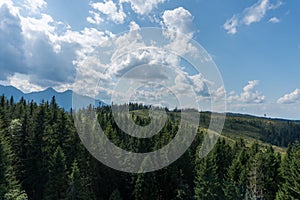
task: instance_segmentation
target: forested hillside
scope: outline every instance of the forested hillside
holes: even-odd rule
[[[65,111],[57,106],[54,96],[50,102],[43,102],[39,105],[34,102],[27,102],[22,98],[18,103],[1,96],[0,104],[0,199],[11,200],[19,200],[30,199],[34,200],[49,199],[94,199],[127,200],[192,199],[233,199],[278,199],[283,200],[300,198],[300,145],[297,141],[300,137],[300,127],[299,122],[240,116],[229,116],[225,124],[224,137],[220,138],[212,151],[202,160],[198,156],[201,145],[210,117],[210,113],[202,113],[198,132],[194,142],[181,158],[169,166],[155,172],[140,174],[131,174],[114,170],[104,165],[91,156],[82,144],[75,128],[71,111]],[[176,133],[180,111],[168,111],[168,119],[163,130],[151,139],[138,139],[128,135],[124,135],[114,122],[110,106],[97,108],[99,122],[108,137],[112,142],[125,149],[137,152],[145,152],[157,149],[166,144],[173,138]],[[140,114],[139,110],[146,112],[147,106],[130,104],[132,117],[136,124],[144,125],[150,122],[146,114]],[[275,151],[271,144],[289,148],[284,153]]]

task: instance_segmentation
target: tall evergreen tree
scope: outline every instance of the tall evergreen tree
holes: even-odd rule
[[[45,183],[47,180],[47,172],[48,160],[45,159],[43,151],[44,144],[43,137],[45,129],[47,122],[47,108],[46,104],[42,102],[40,106],[37,106],[33,101],[30,105],[30,112],[32,112],[32,125],[33,127],[32,134],[29,139],[28,155],[29,153],[30,157],[28,158],[28,162],[26,162],[27,174],[26,182],[29,198],[35,200],[39,200],[43,198],[43,192]]]
[[[109,200],[122,200],[122,198],[119,190],[117,189],[115,189],[112,193],[109,198]]]
[[[8,190],[8,186],[9,182],[7,179],[7,170],[9,163],[8,164],[8,159],[6,153],[8,152],[6,152],[4,147],[3,142],[1,142],[3,139],[3,137],[0,137],[1,138],[0,141],[0,199],[3,199],[5,194]]]
[[[73,200],[87,200],[89,199],[87,195],[86,195],[84,191],[84,187],[82,184],[81,178],[80,175],[80,171],[78,167],[77,161],[75,160],[72,165],[72,171],[70,175],[69,176],[69,184],[68,195],[68,199]]]
[[[262,183],[263,195],[264,199],[268,200],[272,200],[275,199],[279,184],[279,171],[280,167],[281,157],[279,153],[275,153],[272,147],[273,146],[268,146],[265,151],[261,153],[260,166],[260,170],[262,178]]]
[[[26,200],[28,199],[27,195],[17,180],[15,176],[15,172],[12,166],[12,161],[13,155],[8,145],[8,144],[2,134],[1,132],[0,135],[0,199],[9,200],[16,200],[14,199],[22,200]]]
[[[198,200],[204,200],[209,199],[214,200],[219,199],[223,199],[221,188],[220,181],[218,178],[216,160],[216,156],[212,151],[211,153],[201,160],[197,167],[197,173],[195,181],[195,189],[194,187],[195,194],[194,198]]]
[[[135,200],[148,200],[159,199],[159,195],[158,193],[159,191],[157,187],[158,183],[157,184],[156,177],[151,173],[140,173],[142,174],[138,174],[133,193],[134,197]]]
[[[25,167],[25,163],[27,158],[26,151],[27,153],[28,143],[28,138],[26,133],[27,119],[27,115],[25,115],[23,120],[17,119],[12,120],[9,127],[9,142],[14,155],[14,166],[16,177],[21,180],[24,180],[26,171]]]
[[[175,199],[178,200],[192,200],[193,198],[193,197],[188,184],[184,181],[183,176],[182,170],[180,170],[179,175],[179,177],[177,179],[177,184],[176,182],[177,187],[175,191]]]
[[[235,157],[232,161],[231,165],[228,170],[228,181],[227,181],[230,187],[231,192],[232,192],[237,195],[241,195],[240,199],[244,199],[246,194],[247,188],[249,184],[249,178],[248,180],[249,174],[249,154],[247,149],[243,142],[237,142],[234,149],[236,153]]]
[[[67,190],[67,176],[66,171],[65,156],[63,152],[60,147],[57,147],[56,151],[55,151],[51,160],[49,164],[50,164],[49,171],[49,179],[46,185],[45,194],[45,199],[53,200],[53,199],[57,200],[66,198]]]
[[[250,163],[249,176],[249,186],[247,192],[248,197],[251,199],[262,199],[263,197],[263,181],[261,162],[260,162],[262,158],[261,153],[256,153],[251,159]]]
[[[287,151],[287,154],[283,161],[281,171],[283,179],[283,183],[282,184],[279,188],[279,190],[276,195],[276,199],[279,200],[287,200],[292,199],[294,200],[299,198],[300,196],[300,143],[298,142],[293,143],[295,144],[290,145]]]

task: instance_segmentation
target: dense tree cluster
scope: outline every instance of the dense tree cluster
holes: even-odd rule
[[[131,174],[114,170],[104,165],[91,156],[82,144],[75,128],[71,111],[67,112],[57,106],[54,96],[51,101],[38,104],[34,102],[26,102],[22,98],[18,103],[14,103],[13,97],[8,101],[3,95],[0,99],[0,199],[13,200],[70,199],[74,200],[95,199],[123,200],[132,199],[138,200],[147,199],[180,199],[184,200],[195,199],[267,199],[296,199],[300,197],[300,144],[296,141],[288,147],[286,153],[282,154],[275,152],[271,146],[255,143],[249,146],[242,138],[236,141],[226,138],[219,139],[213,150],[206,157],[199,159],[199,153],[203,137],[207,134],[204,127],[199,128],[195,139],[190,148],[175,162],[169,166],[157,171],[149,173]],[[164,127],[156,136],[149,139],[139,139],[122,133],[114,121],[110,107],[106,106],[97,109],[99,123],[110,140],[124,149],[136,152],[147,152],[160,148],[166,144],[176,135],[179,119],[176,112],[167,110],[168,118]],[[145,115],[139,115],[136,111],[143,110],[147,111],[148,107],[142,105],[130,104],[133,120],[140,125],[149,124],[149,117]],[[294,135],[291,128],[289,134]],[[273,129],[266,127],[269,132]]]
[[[257,139],[274,145],[279,146],[287,147],[291,143],[295,141],[300,141],[300,121],[296,121],[277,119],[272,119],[264,117],[256,117],[244,115],[234,114],[228,114],[226,118],[226,123],[224,127],[223,134],[230,136],[234,136],[239,135],[243,137],[248,137]]]

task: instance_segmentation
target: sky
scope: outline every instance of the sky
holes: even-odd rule
[[[0,84],[14,86],[26,93],[52,87],[59,91],[74,89],[86,95],[100,95],[104,99],[111,97],[120,77],[131,71],[135,75],[134,80],[147,79],[156,90],[156,101],[162,105],[167,103],[162,101],[188,91],[188,87],[194,87],[196,101],[205,101],[208,93],[215,98],[209,102],[217,101],[226,95],[226,111],[280,118],[300,119],[300,11],[299,13],[300,1],[274,0],[225,0],[106,0],[102,1],[78,0],[0,0]],[[195,74],[183,60],[194,52],[195,48],[206,64],[219,71],[222,81],[218,77],[213,80],[200,70],[200,74]],[[145,101],[154,98],[149,88],[144,87],[134,94]],[[164,40],[168,41],[154,50],[144,50],[147,39],[157,41]],[[157,85],[167,74],[169,79],[174,81],[168,83],[170,93]],[[151,66],[147,68],[148,77],[143,77],[146,67],[135,70],[133,66],[144,64],[151,61]],[[149,34],[145,27],[155,27],[159,30]],[[108,50],[103,44],[108,41],[113,41],[113,46]],[[120,87],[115,98],[118,98],[124,88]],[[94,88],[95,82],[99,86],[96,94]],[[178,56],[170,55],[169,51],[175,51]],[[136,85],[140,85],[143,81],[135,81]],[[162,29],[170,33],[158,32]],[[139,41],[138,37],[143,37],[143,42]],[[157,73],[164,68],[165,73]],[[206,51],[201,54],[202,46]],[[118,52],[118,57],[112,62]],[[172,95],[165,97],[167,93]],[[163,49],[167,51],[157,51]]]

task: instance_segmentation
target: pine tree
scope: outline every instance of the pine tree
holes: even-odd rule
[[[263,197],[263,178],[262,173],[261,162],[262,157],[261,153],[256,153],[252,159],[251,157],[249,176],[249,182],[248,195],[251,196],[251,199],[262,199]]]
[[[235,149],[237,155],[236,156],[233,160],[228,170],[228,183],[231,188],[227,188],[229,189],[236,194],[242,196],[238,199],[244,199],[249,183],[249,178],[248,180],[249,172],[249,165],[248,167],[249,161],[249,155],[245,146],[243,142],[242,143],[236,144]]]
[[[234,181],[230,180],[226,180],[223,184],[223,189],[222,187],[224,194],[224,199],[229,200],[241,200],[245,199],[243,197],[244,195],[240,192],[242,192],[241,190]]]
[[[290,145],[287,151],[287,155],[283,161],[281,171],[283,179],[283,183],[282,184],[279,188],[279,190],[276,195],[276,199],[278,200],[282,200],[297,199],[300,197],[300,143],[296,142],[292,145]]]
[[[142,174],[138,174],[133,193],[134,197],[135,200],[148,200],[159,199],[158,196],[159,198],[158,191],[159,193],[157,186],[158,184],[155,177],[152,173],[140,173]]]
[[[263,195],[264,199],[269,200],[274,200],[276,196],[276,192],[278,191],[279,179],[279,169],[280,165],[281,157],[279,153],[275,153],[272,147],[273,146],[270,146],[266,148],[265,152],[261,153],[260,166],[260,170],[262,178],[262,183]]]
[[[26,200],[28,199],[27,195],[17,180],[15,176],[14,170],[12,166],[12,159],[13,155],[8,145],[0,130],[0,199],[11,200]]]
[[[28,115],[25,115],[23,120],[17,119],[12,120],[9,127],[9,142],[14,155],[14,166],[16,177],[20,180],[24,180],[25,176],[25,169],[26,155],[28,143],[28,138],[26,132],[27,120],[25,117]]]
[[[184,181],[183,176],[182,170],[180,170],[179,175],[179,177],[177,179],[177,184],[176,182],[177,187],[175,191],[175,199],[178,200],[192,200],[193,198],[192,194],[189,188],[189,185]]]
[[[0,137],[1,138],[0,143],[0,199],[4,199],[3,198],[8,189],[8,181],[6,175],[7,177],[7,171],[8,165],[7,156],[5,151],[4,146],[1,141],[3,137]]]
[[[29,139],[28,155],[30,155],[26,164],[27,172],[27,176],[25,180],[29,198],[35,200],[39,200],[43,198],[43,192],[45,184],[47,180],[47,168],[46,168],[48,160],[44,159],[43,149],[44,145],[43,137],[45,128],[47,121],[46,105],[43,103],[39,106],[31,102],[30,107],[32,114],[32,134]]]
[[[194,187],[195,194],[194,198],[198,200],[204,200],[209,199],[213,200],[218,199],[223,199],[222,194],[220,183],[220,181],[218,178],[216,160],[216,156],[215,156],[212,151],[211,153],[201,160],[197,167],[197,173],[195,181],[195,189]]]
[[[219,139],[213,150],[216,156],[216,161],[218,178],[220,181],[224,181],[226,177],[228,169],[229,168],[232,161],[232,150],[230,146],[228,145],[224,139]]]
[[[112,193],[109,198],[109,200],[122,200],[122,198],[119,190],[117,189],[115,189]]]
[[[69,184],[68,195],[68,199],[73,200],[81,200],[88,199],[88,198],[84,192],[84,188],[81,181],[80,173],[76,159],[73,163],[72,167],[72,171],[70,175],[69,176]]]
[[[67,177],[66,170],[65,157],[63,152],[60,147],[57,147],[57,148],[53,155],[49,164],[50,164],[49,171],[49,179],[46,185],[45,194],[45,199],[62,199],[66,198],[67,190]]]

